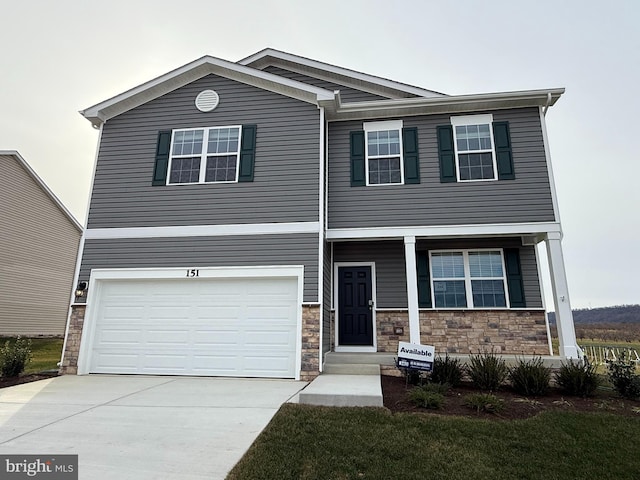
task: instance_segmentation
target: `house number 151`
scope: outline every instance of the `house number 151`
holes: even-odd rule
[[[197,269],[188,269],[186,275],[186,277],[192,278],[193,277],[199,277],[199,270]]]

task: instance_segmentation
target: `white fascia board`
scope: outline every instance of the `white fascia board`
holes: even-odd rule
[[[269,57],[293,64],[300,65],[311,69],[315,69],[326,72],[333,75],[350,78],[359,82],[363,82],[379,86],[385,88],[404,92],[421,97],[445,97],[446,95],[438,92],[414,86],[372,75],[333,65],[270,48],[266,48],[252,55],[238,61],[237,64],[252,66],[256,68],[264,68],[269,62]],[[305,73],[301,69],[297,73]],[[324,78],[330,81],[331,78]]]
[[[439,237],[443,238],[464,237],[506,236],[504,235],[518,236],[524,234],[547,233],[560,233],[560,224],[556,222],[545,222],[543,223],[520,223],[498,224],[439,226],[376,227],[360,228],[337,228],[327,230],[326,236],[328,241],[367,239],[397,239],[407,237]]]
[[[539,107],[547,104],[549,94],[552,101],[548,104],[553,106],[564,92],[564,88],[551,89],[522,91],[489,93],[431,98],[419,98],[384,100],[339,104],[331,116],[331,120],[344,120],[395,117],[405,115],[421,115],[441,113],[457,113],[525,107]]]
[[[96,239],[154,238],[183,237],[214,236],[247,235],[290,234],[320,233],[320,222],[292,222],[287,223],[240,224],[220,225],[201,225],[179,226],[151,227],[111,228],[94,228],[85,230],[85,239],[89,240]]]
[[[27,172],[45,193],[62,212],[79,232],[83,232],[83,227],[53,192],[38,175],[20,154],[17,150],[0,150],[0,156],[13,156],[18,162]]]
[[[210,56],[205,56],[93,106],[79,112],[96,127],[109,119],[161,96],[209,74],[214,74],[257,87],[314,104],[321,102],[333,101],[334,96],[333,92],[279,76]]]

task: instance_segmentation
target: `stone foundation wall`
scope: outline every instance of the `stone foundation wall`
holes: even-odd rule
[[[469,310],[451,311],[420,311],[421,343],[435,346],[437,352],[466,354],[492,351],[497,354],[516,354],[549,355],[549,351],[544,311],[516,310]]]
[[[308,381],[312,380],[319,375],[319,357],[320,335],[320,306],[314,305],[303,305],[302,310],[302,353],[300,379],[304,381]]]
[[[72,307],[68,334],[63,357],[63,361],[59,370],[60,374],[77,374],[77,364],[83,325],[86,308],[86,305],[77,305]]]
[[[398,342],[401,341],[409,342],[409,330],[408,313],[405,311],[376,311],[376,323],[377,351],[382,352],[397,354],[398,350]],[[403,334],[397,334],[395,328],[402,328]]]

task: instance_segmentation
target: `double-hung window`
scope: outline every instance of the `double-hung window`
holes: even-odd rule
[[[434,301],[435,308],[507,308],[507,284],[502,250],[458,250],[456,251],[436,251],[430,252],[430,259],[432,286],[432,297]]]
[[[175,184],[212,183],[237,182],[240,150],[241,126],[226,126],[205,128],[177,129],[172,132],[171,148],[170,153],[168,183]]]
[[[490,114],[485,115],[475,115],[451,117],[454,138],[457,166],[458,181],[497,180],[496,158],[492,127],[494,117]]]
[[[403,148],[402,143],[402,121],[364,122],[366,169],[366,185],[379,185],[404,184]]]

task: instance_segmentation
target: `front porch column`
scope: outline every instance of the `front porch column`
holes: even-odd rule
[[[564,262],[561,243],[561,235],[557,232],[549,232],[545,238],[550,273],[558,336],[559,340],[559,352],[562,357],[575,359],[579,358],[571,307],[569,298],[567,282]]]
[[[415,246],[416,240],[414,236],[404,236],[405,257],[408,309],[410,343],[420,344],[419,306],[418,303],[418,292],[417,271]]]

